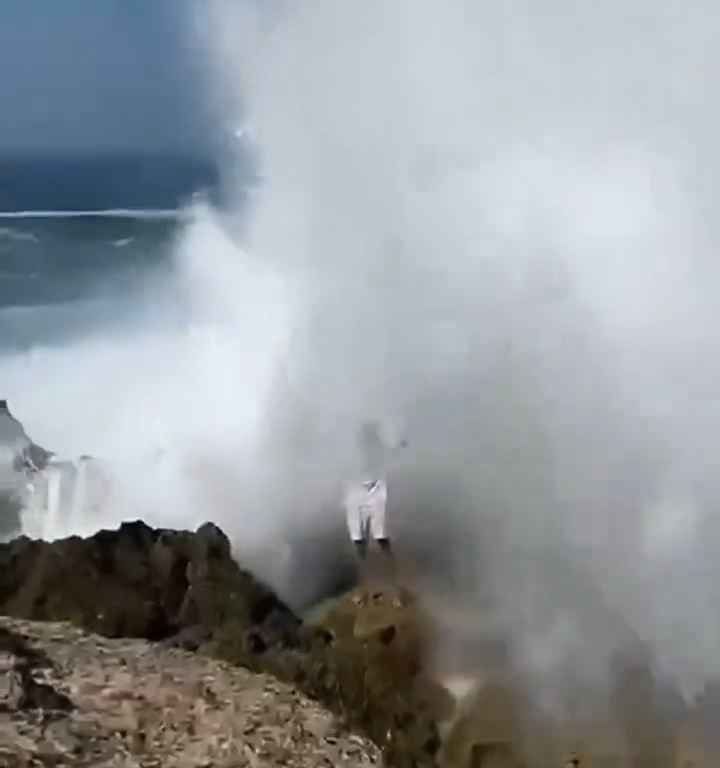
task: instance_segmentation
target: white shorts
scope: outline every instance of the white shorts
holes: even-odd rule
[[[344,503],[349,534],[353,541],[362,541],[371,536],[375,539],[387,539],[386,524],[387,487],[386,481],[382,480],[374,483],[354,483],[347,490]]]

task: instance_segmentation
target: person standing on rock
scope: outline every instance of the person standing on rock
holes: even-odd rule
[[[347,486],[344,501],[348,531],[360,560],[364,561],[367,555],[368,541],[372,537],[387,557],[392,558],[392,547],[387,527],[386,512],[388,498],[387,473],[390,452],[382,437],[379,424],[373,420],[362,424],[357,436],[357,447],[360,461],[359,470],[356,476]],[[397,448],[406,447],[404,439]]]

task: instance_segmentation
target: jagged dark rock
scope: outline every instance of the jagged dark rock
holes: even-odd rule
[[[110,637],[140,637],[152,640],[167,639],[187,628],[196,627],[209,632],[230,622],[244,634],[251,632],[261,635],[267,648],[278,642],[292,642],[300,621],[274,593],[238,566],[231,556],[229,540],[216,526],[205,525],[197,532],[157,530],[137,521],[122,524],[118,530],[104,530],[86,539],[74,537],[50,543],[23,537],[0,546],[0,614],[35,620],[70,621],[88,630]]]

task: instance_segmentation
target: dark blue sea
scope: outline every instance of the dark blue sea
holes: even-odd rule
[[[218,170],[212,160],[171,156],[109,155],[96,156],[22,156],[0,157],[0,351],[27,349],[37,346],[51,346],[88,329],[127,320],[122,313],[137,312],[140,303],[128,300],[141,291],[146,276],[169,258],[183,220],[182,210],[199,194],[219,203],[220,185]]]

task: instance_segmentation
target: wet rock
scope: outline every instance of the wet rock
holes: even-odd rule
[[[303,646],[303,653],[298,655],[295,670],[288,663],[288,651],[272,666],[276,658],[271,652],[266,662],[283,678],[294,672],[302,688],[340,713],[345,720],[369,735],[382,749],[387,763],[399,766],[434,766],[439,743],[436,721],[438,716],[437,705],[440,700],[447,706],[446,696],[437,696],[442,689],[424,673],[423,664],[426,617],[417,601],[406,591],[385,585],[352,591],[333,603],[306,631],[312,643]]]
[[[22,503],[16,493],[0,490],[0,541],[4,541],[18,535],[22,528]]]

